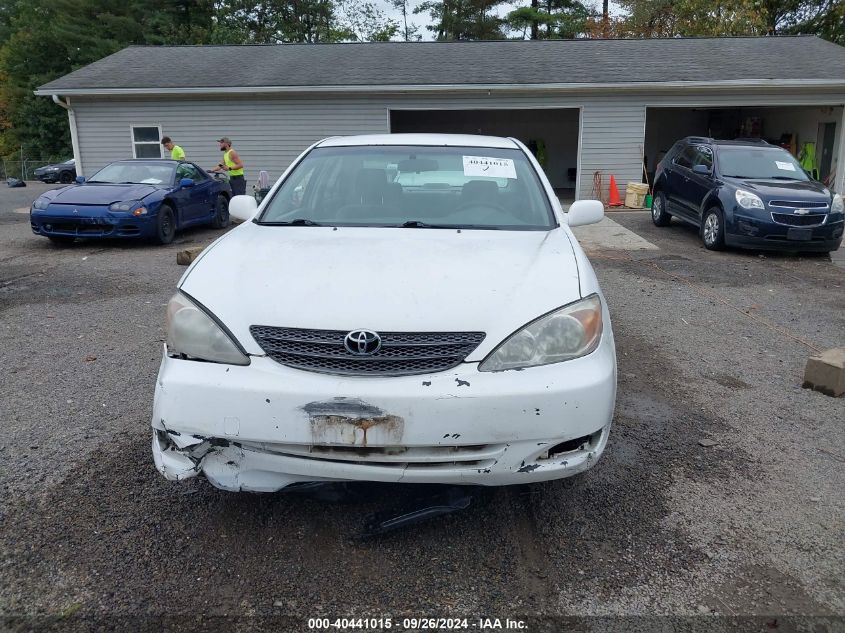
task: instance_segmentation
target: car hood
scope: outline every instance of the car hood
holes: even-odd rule
[[[143,184],[95,184],[72,185],[58,190],[50,197],[51,203],[60,204],[83,205],[106,205],[120,201],[140,200],[161,189],[161,187]]]
[[[754,192],[767,200],[818,201],[830,202],[831,193],[822,183],[810,180],[806,181],[764,180],[725,178],[725,180],[737,186]]]
[[[550,231],[503,231],[345,227],[267,227],[248,222],[222,238],[199,259],[182,280],[180,288],[216,315],[250,353],[262,354],[249,332],[250,325],[342,330],[364,328],[379,331],[486,331],[486,340],[468,360],[478,360],[513,331],[545,313],[580,298],[578,271],[568,229],[563,227]]]

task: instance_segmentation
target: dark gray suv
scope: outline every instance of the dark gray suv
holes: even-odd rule
[[[845,218],[842,195],[833,193],[823,184],[811,179],[794,157],[784,149],[758,140],[723,141],[700,137],[688,137],[675,144],[658,165],[655,177],[652,219],[657,226],[669,226],[672,216],[698,227],[705,247],[712,250],[722,249],[725,245],[772,250],[829,252],[838,249],[842,241]]]

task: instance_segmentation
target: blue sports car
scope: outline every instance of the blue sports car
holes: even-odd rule
[[[30,212],[32,230],[37,235],[45,236],[58,245],[70,244],[77,238],[150,238],[161,244],[171,243],[177,231],[190,226],[208,224],[221,230],[229,224],[228,203],[232,193],[228,183],[217,179],[189,161],[135,159],[111,163],[86,180],[77,177],[78,184],[48,191],[34,201]]]

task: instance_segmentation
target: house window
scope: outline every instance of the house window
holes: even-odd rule
[[[160,139],[161,141],[161,127],[152,125],[131,125],[131,131],[133,154],[133,158],[162,158]]]

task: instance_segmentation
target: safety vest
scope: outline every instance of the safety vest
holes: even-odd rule
[[[225,165],[229,168],[228,172],[230,176],[243,176],[244,172],[243,168],[237,169],[230,169],[237,164],[230,158],[231,148],[224,153],[224,161]]]
[[[816,148],[815,143],[808,142],[803,145],[802,151],[799,154],[799,161],[803,169],[809,173],[814,179],[818,180],[819,175],[816,160]]]
[[[174,145],[171,151],[171,160],[185,160],[186,155],[183,149],[179,145]]]

